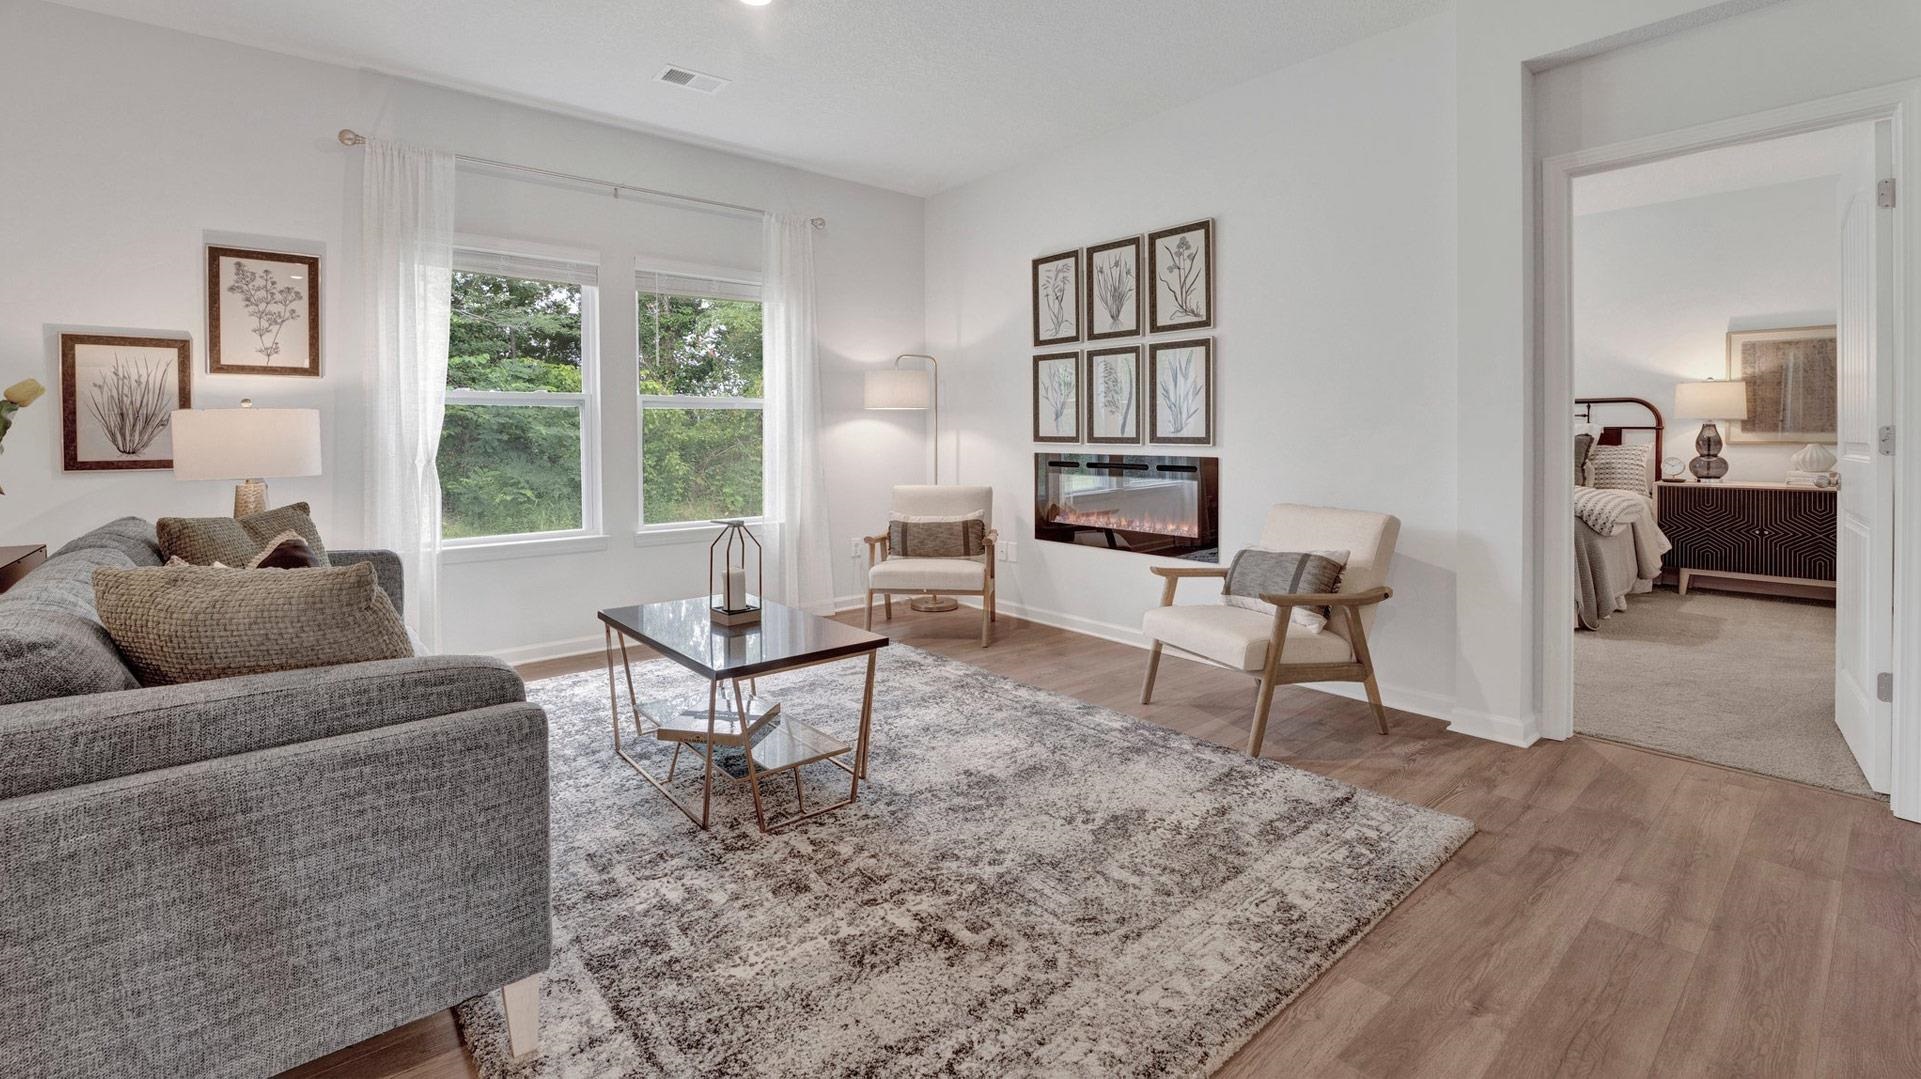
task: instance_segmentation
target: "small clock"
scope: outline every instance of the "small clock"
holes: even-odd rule
[[[1685,464],[1681,458],[1674,456],[1668,456],[1663,459],[1661,469],[1663,478],[1670,480],[1679,480],[1685,475]]]

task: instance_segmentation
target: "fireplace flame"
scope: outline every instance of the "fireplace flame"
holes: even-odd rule
[[[1148,533],[1187,538],[1199,538],[1198,526],[1192,522],[1152,517],[1136,518],[1125,516],[1116,511],[1080,511],[1062,508],[1051,517],[1053,522],[1095,528]]]

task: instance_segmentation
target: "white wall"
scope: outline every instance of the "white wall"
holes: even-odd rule
[[[430,146],[829,218],[816,243],[825,443],[835,552],[884,518],[888,485],[923,479],[924,417],[860,410],[860,370],[922,345],[922,200],[637,133],[336,66],[310,62],[36,2],[0,6],[0,223],[0,384],[37,376],[53,392],[20,415],[0,457],[0,542],[61,542],[113,516],[223,513],[229,485],[176,482],[169,473],[61,473],[57,332],[76,327],[187,332],[194,340],[196,406],[228,406],[249,395],[261,404],[321,408],[326,472],[320,478],[273,481],[275,502],[308,500],[328,541],[345,546],[361,538],[362,421],[357,226],[359,156],[332,138],[342,126]],[[458,220],[463,231],[598,250],[603,268],[602,323],[605,550],[449,566],[443,578],[447,646],[528,656],[597,637],[594,609],[683,593],[704,577],[704,544],[637,548],[631,540],[637,518],[632,265],[637,254],[740,265],[758,262],[757,227],[749,221],[461,171]],[[324,378],[313,380],[205,376],[202,245],[209,238],[295,243],[324,253]],[[858,587],[851,559],[836,557],[836,593]]]
[[[1068,625],[1131,640],[1160,589],[1140,556],[1033,540],[1029,301],[1029,259],[1209,216],[1217,221],[1217,448],[1150,452],[1219,454],[1223,549],[1252,543],[1270,503],[1293,501],[1391,511],[1405,522],[1391,582],[1397,594],[1379,613],[1376,650],[1391,704],[1443,714],[1452,698],[1454,607],[1454,293],[1453,20],[1443,15],[1248,83],[930,199],[927,208],[927,339],[950,373],[945,428],[958,431],[958,481],[993,484],[998,528],[1018,545],[1019,562],[1002,566],[1001,604]]]
[[[1573,231],[1573,329],[1576,396],[1638,396],[1653,402],[1667,418],[1666,454],[1689,460],[1700,422],[1679,418],[1674,409],[1675,384],[1680,381],[1727,377],[1724,336],[1730,331],[1833,324],[1838,300],[1839,230],[1836,181],[1828,177],[1576,216]],[[1780,482],[1802,444],[1727,443],[1728,479]],[[1597,405],[1595,423],[1640,423],[1633,410],[1605,411]]]

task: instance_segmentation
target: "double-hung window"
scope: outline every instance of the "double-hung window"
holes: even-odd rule
[[[649,527],[726,518],[758,518],[762,513],[763,398],[761,293],[758,281],[644,270],[637,273],[642,526]]]
[[[458,247],[455,251],[446,402],[438,465],[442,494],[442,535],[449,542],[529,538],[599,531],[598,500],[594,463],[597,363],[597,265],[579,258]]]

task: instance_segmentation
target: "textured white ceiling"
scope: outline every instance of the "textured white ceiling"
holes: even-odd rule
[[[65,0],[73,6],[221,39],[551,105],[910,193],[928,194],[1441,10],[1448,0],[779,0],[757,9],[735,0],[105,0]],[[734,81],[711,98],[651,81],[670,62]]]

